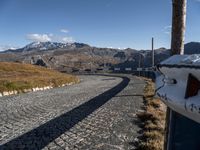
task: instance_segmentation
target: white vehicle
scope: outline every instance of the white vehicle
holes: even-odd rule
[[[200,91],[199,93],[200,85],[200,55],[175,55],[164,61],[159,65],[158,64],[158,69],[162,74],[161,76],[157,77],[156,81],[157,95],[161,98],[163,102],[167,105],[173,110],[199,123],[200,123]]]

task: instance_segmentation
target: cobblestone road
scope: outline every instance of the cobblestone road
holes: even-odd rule
[[[75,150],[84,149],[115,150],[134,149],[134,145],[132,144],[137,136],[139,135],[138,131],[140,130],[136,123],[137,121],[135,114],[140,108],[142,104],[142,97],[144,85],[144,81],[139,80],[132,76],[128,76],[121,78],[117,77],[99,76],[81,76],[81,83],[67,87],[57,88],[45,91],[41,91],[13,96],[4,97],[0,98],[0,149],[52,149],[58,149]]]

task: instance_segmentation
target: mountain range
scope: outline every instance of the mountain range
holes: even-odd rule
[[[35,42],[29,44],[22,48],[14,50],[7,50],[0,53],[0,61],[18,62],[23,63],[27,63],[31,64],[38,65],[54,69],[64,72],[70,72],[90,70],[102,70],[103,68],[112,69],[115,67],[126,68],[126,67],[136,69],[140,63],[140,67],[151,67],[152,57],[151,50],[137,50],[129,48],[122,50],[110,48],[100,48],[91,46],[87,44],[81,43],[67,43],[45,42]],[[166,58],[170,57],[170,49],[160,48],[155,50],[155,64],[157,64]],[[196,42],[192,42],[185,45],[185,54],[200,54],[200,43]]]

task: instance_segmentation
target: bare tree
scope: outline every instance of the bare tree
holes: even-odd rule
[[[172,0],[173,7],[172,22],[172,34],[171,45],[171,49],[172,55],[177,54],[184,54],[184,43],[186,20],[186,10],[187,0]]]

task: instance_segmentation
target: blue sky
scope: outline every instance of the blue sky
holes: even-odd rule
[[[125,48],[129,47],[137,49],[149,49],[151,46],[151,37],[155,37],[155,44],[156,48],[163,47],[170,48],[170,42],[171,8],[171,0],[0,0],[0,49],[3,49],[13,47],[22,47],[30,42],[37,41],[78,42],[86,43],[93,46],[104,47]],[[195,41],[200,41],[200,0],[188,0],[187,19],[186,42]]]

